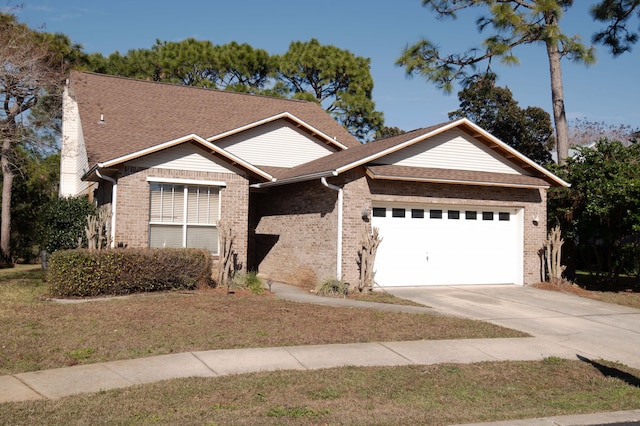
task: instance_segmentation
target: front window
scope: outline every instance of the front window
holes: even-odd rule
[[[159,248],[179,248],[183,247],[207,249],[214,254],[218,254],[218,231],[216,226],[220,213],[220,206],[219,187],[150,182],[150,211],[149,246]]]

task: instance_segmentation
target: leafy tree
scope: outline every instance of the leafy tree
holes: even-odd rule
[[[555,188],[549,191],[549,217],[551,225],[560,224],[566,238],[575,244],[575,260],[579,267],[589,270],[593,274],[600,278],[601,282],[613,283],[622,272],[638,272],[640,256],[640,144],[633,144],[628,147],[617,141],[599,140],[593,148],[579,147],[577,156],[568,158],[566,162],[556,173],[573,185],[569,188]]]
[[[218,46],[210,42],[189,38],[178,42],[172,42],[156,40],[156,44],[149,49],[137,49],[128,51],[125,55],[115,52],[107,57],[97,54],[87,56],[85,68],[97,72],[134,78],[235,91],[256,93],[260,93],[268,82],[269,77],[272,72],[272,61],[266,51],[253,48],[247,44],[239,44],[235,42]]]
[[[308,42],[293,42],[286,53],[282,55],[271,56],[264,50],[233,42],[223,45],[214,45],[209,41],[201,41],[191,38],[178,42],[162,42],[158,39],[151,49],[130,50],[125,56],[117,52],[105,57],[97,54],[85,56],[85,69],[108,74],[226,90],[292,98],[318,102],[339,122],[355,136],[364,141],[376,133],[383,122],[382,113],[376,111],[372,96],[373,82],[369,69],[369,59],[357,57],[350,52],[333,46],[324,46],[314,39]]]
[[[28,263],[38,255],[38,246],[42,234],[41,230],[47,225],[42,223],[40,212],[46,204],[57,198],[59,179],[60,154],[54,154],[44,157],[37,153],[20,151],[20,172],[16,176],[13,189],[11,243],[13,257]]]
[[[64,197],[60,198],[55,198],[46,203],[39,212],[41,217],[40,226],[38,227],[40,235],[39,243],[41,248],[51,253],[57,250],[72,249],[78,248],[78,240],[82,238],[82,246],[85,247],[87,243],[86,239],[85,228],[87,225],[87,216],[96,214],[96,207],[85,197]]]
[[[199,41],[193,38],[189,38],[179,42],[161,42],[157,40],[151,51],[156,54],[157,66],[159,70],[159,77],[161,81],[166,81],[174,83],[180,83],[191,86],[210,87],[216,87],[216,77],[214,68],[215,56],[213,43],[206,41]]]
[[[539,164],[545,164],[551,161],[550,151],[554,145],[553,130],[549,114],[541,108],[535,107],[520,108],[512,96],[512,92],[507,88],[496,87],[494,78],[485,78],[475,81],[458,93],[461,108],[448,114],[450,119],[456,119],[465,117],[474,122],[504,142]]]
[[[318,40],[312,39],[307,42],[293,42],[286,53],[275,58],[277,65],[277,79],[283,83],[282,90],[296,99],[311,100],[318,102],[339,122],[355,136],[363,141],[375,134],[383,123],[383,114],[375,110],[375,105],[372,99],[373,81],[369,69],[370,59],[356,56],[348,50],[343,50],[331,45],[321,45]]]
[[[565,113],[561,65],[562,58],[589,64],[594,61],[594,49],[586,47],[577,35],[572,37],[563,33],[560,27],[560,22],[564,12],[573,5],[573,0],[423,0],[423,4],[441,16],[455,18],[460,10],[475,8],[482,8],[488,12],[476,21],[479,32],[491,28],[495,31],[485,38],[481,48],[474,48],[460,54],[442,55],[437,46],[425,39],[405,49],[396,63],[404,67],[408,75],[418,74],[450,93],[453,81],[458,81],[465,86],[481,75],[492,74],[491,64],[494,59],[509,65],[518,64],[518,59],[513,52],[515,48],[522,45],[544,44],[550,66],[552,106],[556,132],[558,158],[561,163],[567,157],[569,143],[567,119]],[[476,69],[480,63],[487,63],[484,71]]]
[[[617,56],[630,50],[632,45],[636,43],[638,39],[638,33],[628,29],[629,21],[632,20],[635,12],[636,17],[640,19],[640,0],[603,0],[591,8],[592,17],[597,21],[608,23],[607,27],[593,36],[594,43],[600,43],[608,47],[613,55]]]
[[[0,252],[5,262],[11,263],[11,207],[14,177],[20,168],[18,150],[26,146],[32,148],[39,143],[32,130],[32,126],[50,124],[46,112],[54,105],[58,105],[56,94],[60,92],[64,69],[63,53],[58,50],[60,45],[64,40],[60,37],[34,31],[17,21],[13,14],[0,14],[0,59],[2,63],[0,70],[0,94],[3,99],[0,115],[0,142],[2,146],[0,158],[2,177],[2,206],[0,232]],[[40,114],[29,115],[38,109]]]
[[[230,43],[216,47],[216,52],[218,64],[218,86],[227,90],[242,92],[263,93],[265,87],[269,82],[269,77],[274,71],[274,63],[267,51],[260,49],[255,49],[246,43],[240,44],[231,41]]]

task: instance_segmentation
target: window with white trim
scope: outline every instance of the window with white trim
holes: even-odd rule
[[[207,249],[214,254],[218,254],[218,235],[217,222],[220,216],[220,188],[215,186],[188,185],[176,183],[170,183],[150,182],[149,246],[160,248],[178,248],[182,247]]]

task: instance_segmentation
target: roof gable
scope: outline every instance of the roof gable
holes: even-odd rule
[[[331,154],[337,150],[336,146],[324,139],[316,136],[311,136],[309,128],[295,121],[293,117],[286,116],[248,129],[240,133],[235,133],[220,139],[210,139],[211,142],[252,164],[259,165],[267,165],[273,167],[293,167]]]
[[[207,152],[201,145],[190,142],[186,142],[166,149],[133,159],[129,163],[129,165],[147,168],[154,168],[180,170],[195,170],[207,172],[222,173],[238,173],[239,169],[231,165],[229,161],[218,157]]]
[[[485,160],[485,167],[490,164],[499,170],[486,171],[472,165],[467,165],[467,158],[457,155],[457,159],[451,156],[455,150],[447,149],[435,150],[431,160],[449,157],[448,166],[436,168],[421,163],[418,168],[438,170],[452,170],[446,167],[453,166],[453,170],[464,170],[476,173],[485,173],[481,179],[486,180],[490,174],[519,174],[535,178],[536,186],[569,186],[569,184],[499,140],[478,126],[466,119],[460,119],[417,130],[336,153],[285,171],[276,173],[274,181],[255,185],[259,187],[283,184],[318,177],[335,176],[359,166],[372,166],[385,163],[384,158],[400,161],[415,159],[433,142],[436,147],[443,144],[438,144],[438,137],[455,128],[459,144]],[[397,171],[399,167],[416,168],[416,165],[393,165]],[[415,170],[411,173],[403,173],[407,180],[416,175]],[[371,178],[382,174],[370,173]],[[467,183],[472,183],[474,179],[468,179]],[[385,174],[384,179],[392,177]]]
[[[269,181],[273,179],[269,173],[251,164],[223,149],[196,135],[191,134],[186,136],[119,157],[100,163],[96,163],[83,177],[83,179],[92,179],[97,169],[113,169],[126,162],[142,161],[143,162],[154,161],[153,155],[187,143],[192,143],[204,150],[210,155],[222,159],[235,167],[239,167],[264,180]],[[155,157],[157,162],[159,157]]]
[[[456,127],[432,137],[410,145],[403,149],[394,152],[375,161],[376,164],[395,165],[399,166],[433,168],[473,171],[515,174],[527,174],[523,169],[461,130]]]
[[[287,114],[305,126],[308,131],[328,140],[336,141],[336,149],[361,145],[360,143],[316,103],[191,87],[82,72],[72,70],[69,87],[69,95],[77,102],[90,165],[103,162],[147,149],[155,145],[180,138],[185,135],[196,134],[208,139],[260,124],[264,121]]]

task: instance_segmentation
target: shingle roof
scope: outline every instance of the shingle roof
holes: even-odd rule
[[[369,157],[376,156],[385,151],[391,149],[403,143],[446,126],[449,122],[423,128],[399,135],[350,148],[318,159],[278,173],[273,175],[279,180],[291,179],[296,177],[334,171],[357,162],[365,161]]]
[[[477,184],[492,183],[504,186],[564,186],[569,185],[559,178],[498,140],[466,119],[461,119],[442,123],[352,148],[332,154],[287,170],[276,170],[272,175],[276,178],[275,182],[264,183],[258,186],[271,186],[320,175],[328,176],[337,174],[361,165],[368,167],[371,177],[375,176],[374,169],[379,178],[408,180],[430,180],[472,182]],[[374,168],[377,159],[410,145],[428,139],[432,136],[454,127],[469,134],[481,143],[508,159],[515,165],[526,170],[529,175],[504,174],[442,169],[425,169],[421,171],[416,168],[394,167]]]
[[[367,172],[373,179],[383,179],[436,182],[444,183],[467,184],[499,186],[518,187],[548,187],[549,183],[541,178],[516,174],[512,174],[488,172],[432,168],[413,167],[392,165],[377,165],[367,167]]]
[[[76,71],[71,72],[69,93],[78,102],[84,138],[90,165],[116,158],[191,134],[197,134],[205,139],[284,113],[288,113],[347,147],[356,147],[362,145],[316,103],[205,89]],[[101,116],[105,122],[100,123]]]

